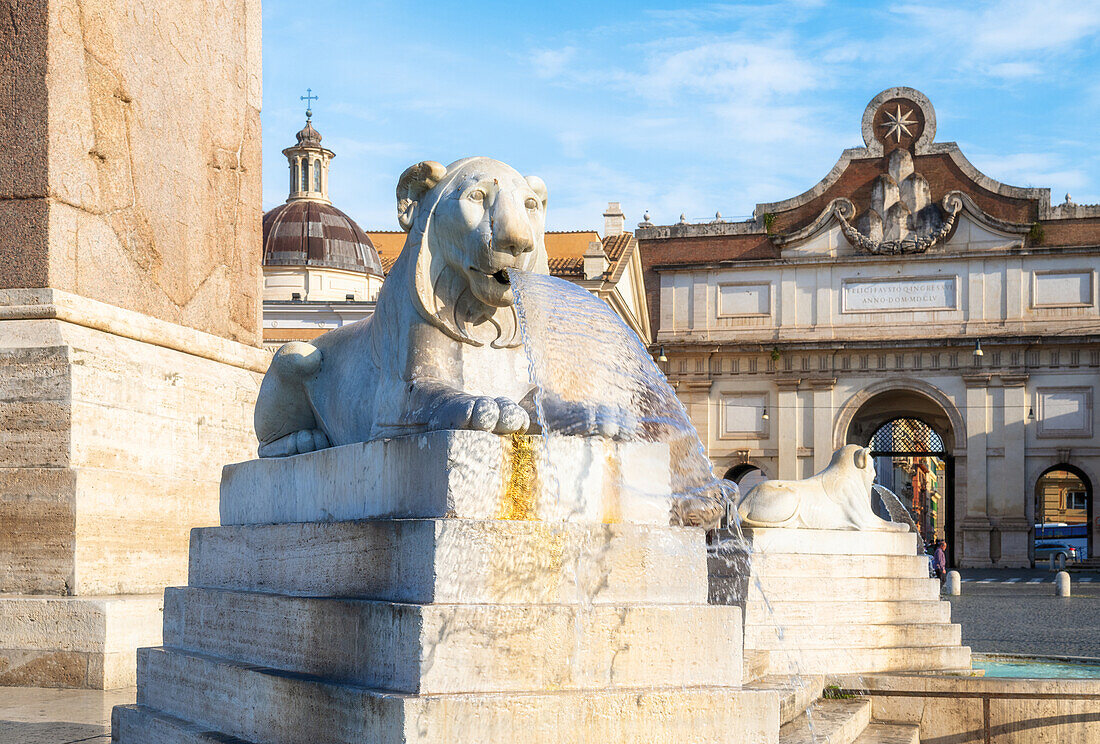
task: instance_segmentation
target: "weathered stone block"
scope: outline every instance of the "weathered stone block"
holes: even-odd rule
[[[164,646],[380,690],[420,694],[595,689],[634,687],[740,686],[741,626],[739,608],[702,605],[426,605],[310,597],[291,597],[180,587],[165,591]]]
[[[221,524],[253,524],[384,518],[440,518],[493,519],[510,518],[597,523],[669,524],[671,504],[667,445],[644,443],[617,443],[595,437],[557,437],[550,440],[553,474],[539,473],[544,439],[531,437],[535,455],[527,463],[509,438],[478,431],[439,431],[417,435],[335,447],[292,457],[258,459],[226,466],[221,485]],[[518,467],[534,464],[534,478],[513,478]]]
[[[135,683],[135,653],[138,646],[159,642],[161,635],[162,598],[158,595],[139,595],[92,597],[60,597],[0,595],[0,685],[5,685],[107,689],[129,686]]]
[[[0,531],[0,592],[76,594],[145,593],[186,580],[187,535],[191,526],[216,523],[220,465],[252,453],[251,406],[267,356],[264,352],[123,311],[49,290],[0,292],[0,424]],[[6,311],[20,319],[3,319]],[[52,319],[61,314],[72,321]]]
[[[703,535],[698,529],[629,525],[588,525],[507,520],[376,520],[211,527],[192,530],[189,581],[190,586],[306,596],[353,597],[400,602],[557,604],[651,602],[705,604],[707,595],[706,548]]]
[[[567,691],[540,693],[475,693],[418,696],[382,692],[166,649],[142,649],[139,653],[138,705],[191,721],[198,726],[254,742],[269,744],[300,744],[306,731],[312,744],[332,744],[367,740],[381,744],[412,742],[459,742],[477,744],[517,740],[529,744],[588,744],[593,741],[622,743],[644,741],[651,744],[777,743],[779,710],[778,693],[717,687]],[[119,738],[123,744],[146,740]]]

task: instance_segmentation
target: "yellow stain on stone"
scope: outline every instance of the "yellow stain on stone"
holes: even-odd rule
[[[498,519],[509,520],[536,520],[537,476],[534,437],[514,433],[506,446],[510,455],[510,469],[506,474],[506,481],[503,485],[503,495],[498,513]]]

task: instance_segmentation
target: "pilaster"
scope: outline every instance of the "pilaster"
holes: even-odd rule
[[[697,379],[688,380],[680,379],[675,382],[675,389],[686,409],[690,420],[695,427],[708,455],[710,451],[710,392],[713,385],[713,380],[705,379],[701,380]]]
[[[961,566],[976,567],[992,565],[990,554],[990,525],[987,507],[987,444],[989,425],[989,400],[988,385],[992,375],[985,373],[969,373],[962,376],[966,386],[966,404],[965,417],[967,448],[966,477],[966,493],[956,495],[957,500],[962,495],[964,517],[959,530],[962,540],[961,548],[958,552]]]
[[[1030,565],[1028,553],[1030,533],[1030,526],[1026,511],[1028,500],[1025,466],[1026,448],[1025,432],[1027,407],[1026,374],[1000,375],[1004,391],[1004,460],[1003,465],[1004,481],[1001,488],[988,490],[987,507],[989,515],[995,521],[1000,537],[1000,546],[991,545],[991,553],[999,556],[996,561],[997,565],[1023,567]]]
[[[777,413],[777,425],[778,469],[777,478],[787,480],[799,478],[797,457],[798,443],[796,435],[798,410],[797,390],[801,380],[797,378],[776,379],[775,383],[778,390]]]
[[[808,382],[812,390],[813,410],[813,469],[815,473],[821,472],[828,466],[833,450],[833,430],[834,414],[832,402],[832,396],[836,383],[836,377],[832,378],[813,379]]]

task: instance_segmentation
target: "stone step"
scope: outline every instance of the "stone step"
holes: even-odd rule
[[[402,602],[487,603],[611,603],[636,602],[699,603],[707,602],[706,548],[703,531],[695,528],[630,525],[589,525],[500,520],[373,520],[200,528],[191,531],[189,585],[310,596],[346,596]]]
[[[114,706],[112,713],[112,740],[113,744],[251,744],[245,740],[205,730],[201,727],[184,720],[141,705]]]
[[[160,643],[162,597],[159,592],[154,595],[61,596],[0,594],[0,685],[110,689],[133,686],[135,678],[135,649],[140,646]]]
[[[812,704],[802,715],[781,726],[779,734],[779,744],[852,744],[862,733],[870,723],[871,709],[871,700],[867,697],[853,699],[824,699]]]
[[[874,555],[918,555],[918,535],[912,532],[820,530],[789,528],[744,528],[743,535],[751,545],[754,552],[768,554],[785,554]]]
[[[764,577],[814,577],[825,578],[862,577],[929,578],[927,557],[915,555],[839,555],[756,552],[747,560],[753,575]],[[731,554],[718,552],[708,555],[709,573],[714,576],[733,575],[743,575],[745,563],[742,554]]]
[[[920,744],[920,729],[919,725],[871,723],[855,741],[854,744]]]
[[[537,436],[515,438],[477,431],[449,430],[344,445],[290,457],[264,458],[225,466],[222,474],[220,496],[220,524],[261,524],[385,518],[443,518],[494,519],[517,518],[554,522],[668,524],[672,500],[669,479],[669,449],[664,443],[617,442],[597,437],[556,437],[549,439],[550,455],[543,454],[548,440]],[[556,463],[552,477],[540,477],[539,470],[547,460]]]
[[[927,623],[950,623],[951,606],[949,602],[938,600],[862,602],[848,602],[835,600],[817,601],[774,601],[768,604],[758,598],[745,603],[745,626],[760,625],[796,626],[884,624]]]
[[[555,690],[613,687],[740,685],[742,634],[739,608],[708,605],[421,605],[346,599],[310,598],[182,587],[165,590],[164,646],[287,671],[326,677],[336,681],[399,692],[424,694]]]
[[[768,673],[783,675],[814,674],[851,674],[881,672],[931,671],[970,669],[971,663],[969,647],[956,645],[939,647],[926,646],[918,647],[865,648],[839,647],[828,649],[746,649],[743,654],[747,664],[758,665],[764,663],[756,657],[760,653],[766,656]]]
[[[824,685],[824,677],[820,675],[788,676],[778,675],[770,675],[745,685],[744,689],[759,690],[772,690],[780,694],[780,725],[785,724],[804,713],[809,706],[821,696]]]
[[[745,626],[745,645],[749,648],[775,648],[824,649],[842,647],[871,648],[882,647],[894,647],[949,646],[961,644],[961,626],[957,624],[938,623],[932,624],[825,625],[779,626],[773,624]]]
[[[390,693],[165,649],[142,649],[139,653],[138,704],[189,721],[198,728],[265,744],[403,744],[407,742],[461,742],[465,744],[494,744],[511,741],[527,744],[625,744],[644,741],[648,744],[740,744],[774,742],[780,713],[777,693],[717,687],[566,691],[542,693],[487,693],[414,696]]]
[[[913,600],[939,600],[941,588],[938,579],[926,578],[858,577],[822,579],[814,577],[763,577],[759,583],[750,580],[748,587],[748,600],[764,599],[770,602],[787,601],[796,598],[802,601],[833,601],[839,598],[852,603]]]

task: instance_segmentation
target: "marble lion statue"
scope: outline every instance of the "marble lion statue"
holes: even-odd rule
[[[908,524],[883,520],[872,511],[871,489],[876,473],[869,449],[849,444],[834,452],[829,465],[817,475],[801,481],[765,481],[750,489],[739,502],[738,509],[743,525],[753,527],[797,527],[818,529],[908,531]]]
[[[508,270],[549,273],[543,233],[548,188],[537,176],[524,177],[503,162],[475,156],[445,166],[430,160],[411,166],[401,175],[397,188],[398,222],[409,235],[380,292],[372,318],[335,329],[308,343],[290,342],[278,350],[261,385],[255,411],[255,425],[261,457],[287,456],[332,446],[434,430],[468,429],[505,434],[529,432],[534,401]],[[604,430],[598,416],[589,416],[592,434],[626,438],[627,432]]]

